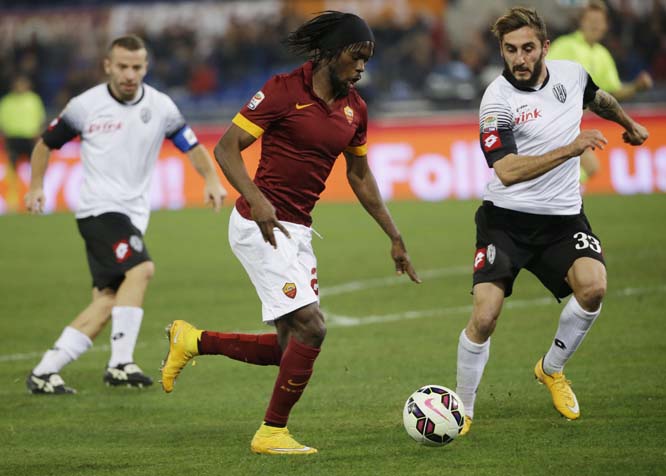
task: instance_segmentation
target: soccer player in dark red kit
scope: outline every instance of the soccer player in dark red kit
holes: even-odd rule
[[[420,281],[411,263],[401,236],[380,195],[366,158],[367,106],[354,88],[374,51],[374,36],[365,21],[356,15],[328,10],[302,25],[288,36],[286,44],[292,53],[309,56],[309,60],[293,72],[272,77],[241,110],[215,148],[215,156],[228,180],[241,194],[230,217],[229,238],[232,249],[245,268],[262,302],[263,321],[276,327],[276,333],[258,335],[221,333],[200,330],[184,321],[176,320],[168,328],[169,352],[162,368],[162,386],[166,393],[173,391],[174,381],[190,359],[197,355],[221,355],[257,365],[278,365],[279,369],[272,396],[262,424],[250,444],[254,453],[302,455],[316,453],[316,449],[297,443],[286,427],[290,411],[305,389],[326,333],[324,317],[319,307],[316,259],[311,246],[311,213],[337,157],[344,153],[349,184],[361,203],[391,240],[391,254],[397,274],[406,273],[415,283]],[[260,137],[262,141],[261,159],[254,180],[249,177],[240,153]]]

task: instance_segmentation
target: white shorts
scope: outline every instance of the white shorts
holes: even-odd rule
[[[290,232],[290,240],[276,227],[275,232],[277,250],[265,241],[256,222],[243,218],[234,207],[231,214],[228,231],[229,240],[232,250],[247,272],[262,303],[262,317],[264,322],[271,324],[277,319],[287,314],[312,303],[319,302],[317,276],[317,266],[311,243],[312,232],[310,227],[283,221],[279,222]]]

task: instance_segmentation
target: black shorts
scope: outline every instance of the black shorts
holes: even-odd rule
[[[25,138],[5,138],[5,145],[9,158],[11,164],[15,167],[19,159],[23,158],[24,160],[29,161],[35,142],[33,139]]]
[[[131,222],[128,216],[115,212],[77,219],[79,231],[85,242],[88,262],[93,281],[93,286],[99,289],[110,288],[116,291],[124,279],[127,271],[143,262],[151,260],[144,243],[142,233]]]
[[[532,272],[553,295],[559,300],[573,292],[565,280],[567,273],[576,259],[583,257],[593,258],[605,264],[599,239],[592,231],[589,223],[584,213],[566,216],[529,214],[496,207],[490,202],[484,202],[474,215],[477,228],[476,249],[474,264],[473,284],[488,282],[503,282],[505,286],[505,297],[511,296],[514,282],[520,270],[524,268]]]

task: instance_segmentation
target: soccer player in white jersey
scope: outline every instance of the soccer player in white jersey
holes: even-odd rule
[[[480,109],[480,141],[486,160],[495,173],[485,190],[483,203],[475,215],[477,230],[473,280],[473,312],[459,339],[457,369],[457,392],[463,400],[466,416],[462,435],[469,431],[473,418],[476,393],[489,355],[490,337],[494,330],[505,298],[511,296],[513,283],[522,268],[531,271],[559,301],[574,292],[561,312],[558,328],[552,344],[543,357],[538,360],[534,369],[535,377],[549,389],[555,408],[565,417],[572,420],[581,416],[577,399],[563,373],[563,367],[576,350],[599,314],[606,289],[606,273],[600,240],[593,232],[583,211],[578,178],[579,156],[588,148],[603,148],[607,141],[598,130],[580,130],[583,108],[587,107],[601,117],[615,122],[624,128],[624,142],[638,146],[648,138],[647,130],[628,116],[610,94],[598,89],[581,65],[567,61],[546,61],[549,43],[544,22],[533,9],[514,7],[496,21],[493,27],[505,65],[504,72],[489,85],[483,97]]]
[[[143,316],[143,299],[148,284],[154,272],[154,266],[143,240],[150,214],[149,192],[152,175],[163,140],[167,137],[188,156],[197,171],[205,180],[206,200],[218,211],[226,194],[213,166],[209,153],[199,143],[176,106],[168,96],[143,83],[147,68],[147,51],[141,38],[130,35],[114,39],[103,63],[109,82],[98,85],[71,99],[59,117],[52,122],[34,148],[31,157],[32,173],[30,187],[25,199],[28,210],[32,213],[42,213],[44,202],[43,183],[50,152],[77,136],[81,138],[81,152],[84,174],[76,217],[79,231],[85,242],[88,262],[92,278],[92,301],[63,331],[52,347],[28,376],[26,384],[32,394],[64,394],[75,393],[74,389],[67,387],[59,374],[61,369],[86,351],[111,317],[111,356],[102,379],[107,385],[141,387],[152,385],[152,380],[134,362],[133,353]]]

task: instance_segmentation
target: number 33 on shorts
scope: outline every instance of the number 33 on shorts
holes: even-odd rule
[[[576,232],[573,236],[577,241],[575,248],[579,250],[589,248],[597,253],[601,253],[601,245],[598,239],[591,235],[587,234],[583,232]]]

